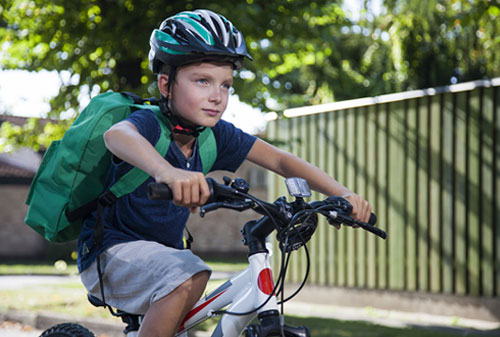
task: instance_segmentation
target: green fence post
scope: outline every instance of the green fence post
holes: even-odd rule
[[[454,193],[454,141],[453,137],[455,132],[454,119],[456,100],[456,95],[449,93],[443,95],[443,103],[442,144],[442,193],[442,221],[441,225],[443,234],[441,240],[442,240],[443,292],[450,294],[453,292],[453,252],[454,218],[453,213],[454,207],[453,203]]]
[[[411,100],[407,103],[409,107],[406,114],[406,180],[405,184],[406,188],[406,253],[406,289],[410,291],[417,291],[417,244],[418,242],[417,229],[417,160],[418,140],[417,127],[417,100]]]
[[[469,92],[470,108],[468,116],[468,148],[469,148],[467,161],[468,177],[467,189],[468,205],[467,213],[468,217],[468,231],[467,235],[468,241],[468,272],[469,294],[477,296],[480,295],[480,270],[481,266],[480,255],[481,238],[480,237],[480,212],[481,208],[480,189],[480,133],[481,107],[479,90]]]
[[[377,113],[374,105],[367,107],[367,129],[366,134],[367,170],[367,186],[366,197],[374,209],[374,213],[378,216],[382,209],[377,207],[377,194],[376,196],[377,186],[376,167],[378,160],[378,153],[376,145],[376,127]],[[369,235],[367,239],[367,288],[377,288],[377,243],[380,239],[373,235]],[[382,223],[379,217],[376,225],[385,229],[386,224]]]
[[[480,126],[481,130],[480,134],[481,162],[480,184],[481,190],[481,208],[480,215],[481,221],[480,225],[481,241],[481,286],[482,290],[481,294],[485,296],[493,296],[495,289],[494,279],[495,269],[491,267],[495,265],[494,229],[495,223],[500,222],[500,218],[494,218],[494,173],[493,169],[494,165],[494,157],[493,152],[495,149],[494,139],[493,100],[494,88],[480,89],[482,101],[482,116]]]
[[[430,111],[430,128],[429,133],[430,143],[430,158],[429,177],[430,181],[429,200],[429,216],[430,254],[429,258],[430,266],[430,290],[433,292],[439,292],[441,289],[441,230],[441,194],[440,190],[441,184],[441,179],[440,175],[441,167],[441,133],[443,127],[441,117],[440,101],[443,95],[438,95],[434,96],[429,96],[430,103],[429,107]]]

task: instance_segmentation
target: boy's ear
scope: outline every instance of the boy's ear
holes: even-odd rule
[[[158,83],[157,81],[158,87],[160,92],[163,97],[167,97],[168,89],[168,75],[166,74],[160,74],[158,77]]]

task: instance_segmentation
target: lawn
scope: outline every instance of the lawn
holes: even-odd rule
[[[38,263],[29,262],[23,263],[18,262],[10,263],[0,263],[0,275],[77,275],[78,273],[77,267],[75,263],[68,263],[63,260],[59,260],[53,263],[46,263],[42,262]],[[238,271],[244,269],[248,264],[245,260],[239,259],[233,261],[221,259],[212,259],[206,261],[214,271],[223,272]]]
[[[78,272],[76,264],[68,264],[62,260],[58,260],[54,264],[46,263],[35,263],[31,262],[23,263],[15,262],[17,263],[8,263],[0,264],[0,275],[77,275]]]

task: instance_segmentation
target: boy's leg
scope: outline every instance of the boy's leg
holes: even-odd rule
[[[196,274],[167,295],[159,300],[153,303],[147,311],[140,328],[139,337],[166,337],[174,336],[178,329],[183,319],[191,309],[201,296],[205,288],[209,278],[209,274],[206,270]]]

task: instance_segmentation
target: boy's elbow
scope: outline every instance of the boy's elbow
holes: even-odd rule
[[[114,130],[111,128],[107,130],[103,135],[104,142],[107,148],[109,149],[112,143],[114,138],[115,138],[116,130]]]
[[[127,131],[125,130],[124,130],[123,126],[118,124],[115,124],[106,131],[103,133],[104,142],[107,148],[110,149],[112,148],[114,143],[119,142],[120,137]]]
[[[115,142],[120,142],[124,137],[128,137],[133,136],[133,134],[138,132],[135,126],[129,122],[123,121],[112,126],[106,131],[104,132],[103,136],[105,144],[108,148]]]

